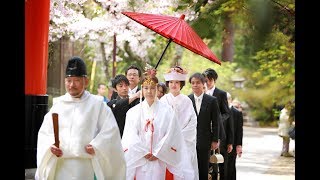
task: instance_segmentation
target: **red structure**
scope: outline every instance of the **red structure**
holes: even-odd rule
[[[25,169],[30,168],[36,168],[37,135],[44,116],[48,110],[47,80],[48,47],[49,18],[50,4],[50,0],[25,0],[25,150],[24,159]]]

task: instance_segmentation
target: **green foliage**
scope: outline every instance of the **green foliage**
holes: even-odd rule
[[[245,91],[237,91],[240,100],[246,101],[252,111],[250,113],[255,119],[266,123],[274,121],[277,115],[273,110],[274,105],[283,105],[294,98],[295,91],[294,80],[295,71],[294,54],[294,17],[291,16],[294,14],[294,0],[266,1],[259,1],[255,0],[245,1],[235,1],[231,0],[227,1],[220,0],[211,4],[207,4],[200,10],[200,18],[214,19],[221,24],[215,26],[211,31],[205,30],[210,34],[206,34],[206,38],[210,39],[210,35],[218,43],[216,34],[221,34],[221,28],[222,20],[225,14],[232,12],[231,16],[235,26],[234,47],[235,49],[234,60],[242,70],[242,75],[246,78]],[[220,32],[216,32],[220,28]]]
[[[212,40],[214,39],[219,39],[222,37],[216,32],[220,32],[217,30],[221,29],[220,20],[221,19],[215,19],[211,16],[207,16],[203,15],[204,16],[200,16],[196,21],[192,22],[191,26],[197,33],[201,38],[205,38],[212,39],[211,43],[212,42],[216,42]],[[213,23],[214,22],[216,23]]]
[[[124,50],[120,49],[118,49],[117,55],[121,57],[123,59],[115,64],[117,64],[116,70],[116,74],[124,74],[127,67],[133,64],[137,66],[141,69],[143,69],[145,65],[145,63],[142,58],[136,55],[131,49],[128,42],[126,42],[124,46]]]
[[[232,75],[234,75],[234,72],[236,68],[236,63],[223,62],[221,66],[207,59],[188,50],[184,50],[184,54],[182,59],[181,62],[181,66],[187,69],[188,73],[188,77],[189,77],[194,73],[198,72],[202,73],[203,72],[208,68],[212,68],[216,70],[219,76],[216,85],[220,88],[228,91],[232,91],[229,93],[233,93],[234,87],[233,83],[231,79]],[[187,79],[186,86],[180,91],[184,94],[188,94],[192,93],[191,86],[188,80],[190,79]]]
[[[168,39],[162,36],[158,35],[156,35],[156,40],[155,38],[154,43],[155,47],[151,48],[148,49],[148,57],[149,61],[148,63],[154,67],[155,67],[159,60],[168,43]],[[161,60],[159,65],[160,65],[164,62],[162,61],[168,61],[173,60],[175,49],[176,44],[173,42],[171,42],[168,47],[166,51]]]
[[[183,55],[182,57],[179,65],[180,65],[188,71],[188,78],[194,73],[197,72],[203,73],[201,72],[205,71],[208,67],[215,69],[219,75],[218,81],[217,82],[217,86],[218,86],[223,89],[230,90],[232,94],[236,92],[236,90],[230,77],[231,77],[235,74],[234,72],[237,67],[236,63],[223,62],[221,66],[207,59],[188,50],[184,48],[183,49]],[[157,69],[157,76],[160,82],[164,82],[164,78],[163,74],[165,74],[169,69],[172,65],[174,60],[173,58],[169,59],[163,59]],[[186,79],[186,84],[181,91],[182,94],[188,95],[193,92],[192,91],[191,86],[188,79]],[[173,45],[172,43],[170,46]]]
[[[295,71],[294,66],[294,44],[288,41],[288,37],[283,34],[279,32],[271,34],[270,40],[266,45],[266,50],[261,51],[257,52],[253,59],[253,60],[257,61],[259,65],[257,70],[252,76],[256,83],[255,85],[258,87],[266,86],[269,82],[276,81],[282,86],[288,88],[292,88],[294,85],[294,75]]]
[[[212,12],[216,15],[224,15],[226,13],[232,13],[237,12],[241,10],[245,2],[242,0],[220,0],[217,4],[213,4],[213,8],[215,5],[216,7],[219,2],[220,2],[220,4],[219,8],[215,11]]]
[[[290,37],[290,41],[293,42],[295,41],[295,0],[283,0],[279,1],[274,1],[278,3],[272,3],[273,9],[274,10],[273,13],[274,13],[273,20],[273,28],[277,30]]]
[[[269,39],[265,44],[265,50],[259,51],[251,59],[257,63],[256,69],[251,70],[251,75],[247,74],[250,80],[247,84],[247,93],[243,93],[243,97],[253,110],[252,114],[257,120],[268,121],[274,121],[277,114],[271,111],[274,105],[284,105],[291,101],[295,96],[295,68],[294,43],[289,42],[289,37],[279,32],[274,32],[267,38]],[[270,113],[270,116],[265,116],[266,112]]]
[[[109,82],[109,81],[106,77],[104,71],[104,65],[102,61],[97,61],[97,63],[95,71],[95,76],[94,81],[93,88],[91,93],[95,94],[99,93],[97,92],[98,84],[101,83],[105,83],[107,87]]]
[[[91,93],[95,94],[98,92],[96,91],[98,83],[102,82],[106,82],[106,79],[103,72],[103,66],[101,61],[98,61],[96,66],[94,79],[95,80],[91,81],[92,76],[91,78],[93,67],[93,63],[95,59],[96,61],[97,56],[96,47],[94,47],[90,46],[87,40],[78,40],[74,42],[74,54],[81,57],[85,62],[86,63],[88,78],[90,80],[89,83],[87,90],[91,91],[90,90],[90,85],[93,84],[93,88]]]
[[[257,49],[263,48],[262,47],[263,42],[266,40],[267,35],[271,32],[272,28],[273,10],[271,5],[268,0],[250,0],[248,4],[248,8],[249,8],[251,13],[252,24],[254,27],[253,38],[256,39],[256,43]]]

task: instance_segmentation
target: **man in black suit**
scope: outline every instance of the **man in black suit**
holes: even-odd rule
[[[129,88],[128,93],[129,97],[134,94],[140,90],[139,86],[138,86],[141,79],[142,74],[141,70],[138,66],[134,65],[131,65],[126,69],[125,74],[129,82]],[[113,92],[110,99],[115,99],[117,97],[117,93],[118,92],[114,91]]]
[[[208,164],[210,156],[210,151],[218,148],[219,130],[219,124],[221,116],[220,113],[217,98],[211,96],[204,93],[204,88],[205,80],[204,76],[200,73],[194,73],[189,79],[189,83],[191,84],[193,93],[188,96],[191,100],[193,104],[197,117],[197,141],[196,146],[198,162],[199,175],[199,179],[202,180],[208,179]]]
[[[241,157],[242,153],[242,149],[243,129],[243,116],[242,112],[238,109],[235,108],[232,104],[232,98],[230,94],[228,92],[227,95],[229,105],[231,112],[231,119],[233,120],[234,124],[234,140],[233,149],[231,153],[229,155],[227,165],[228,163],[228,179],[226,180],[236,180],[236,160],[238,154],[238,157]]]
[[[112,81],[112,86],[115,90],[117,93],[117,97],[114,99],[110,100],[107,104],[112,110],[113,113],[117,122],[120,132],[120,136],[122,137],[125,124],[126,114],[129,109],[134,106],[140,103],[140,91],[134,94],[129,97],[128,93],[129,87],[129,82],[125,75],[120,74],[115,77]]]
[[[227,97],[227,93],[224,91],[216,87],[215,84],[218,78],[218,74],[217,73],[214,69],[210,68],[209,68],[203,72],[204,77],[205,75],[207,85],[207,89],[206,94],[211,95],[217,98],[221,116],[222,123],[220,123],[222,127],[220,127],[221,131],[220,136],[219,149],[224,158],[224,163],[220,163],[218,166],[219,166],[219,171],[218,169],[217,164],[212,164],[214,169],[212,179],[215,180],[217,179],[218,175],[217,173],[219,172],[220,178],[220,180],[224,180],[227,179],[228,172],[227,165],[228,158],[228,154],[232,151],[233,146],[232,146],[234,139],[233,125],[233,121],[230,117],[230,110],[228,106]],[[222,133],[224,132],[225,134]]]

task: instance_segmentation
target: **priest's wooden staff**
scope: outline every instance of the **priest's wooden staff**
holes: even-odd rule
[[[55,141],[54,145],[58,148],[59,148],[59,133],[58,118],[58,114],[56,113],[52,113],[53,126],[54,130],[54,137]]]

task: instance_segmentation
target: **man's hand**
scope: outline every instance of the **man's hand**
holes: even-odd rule
[[[154,68],[150,68],[152,69],[148,69],[147,72],[151,77],[155,77],[157,73],[157,70]]]
[[[64,154],[63,153],[61,149],[56,147],[57,146],[53,145],[50,147],[50,151],[55,155],[58,157],[60,157]]]
[[[228,154],[229,153],[232,152],[233,148],[233,145],[232,144],[228,144],[227,149]]]
[[[219,146],[218,142],[212,142],[211,144],[211,148],[212,150],[216,150]]]
[[[94,155],[95,153],[93,146],[90,144],[88,145],[86,145],[85,148],[86,152],[91,155]]]
[[[152,161],[159,159],[158,158],[154,156],[152,155],[154,154],[149,153],[148,154],[144,156],[147,160]]]
[[[136,98],[140,98],[141,92],[141,90],[139,90],[139,91],[135,93]]]
[[[135,93],[129,97],[129,104],[133,102],[134,100],[139,99],[141,94],[141,90],[139,90],[139,91]]]
[[[220,139],[218,139],[217,147],[218,146],[219,148],[220,144]]]
[[[241,145],[237,145],[236,148],[236,152],[239,158],[241,157],[242,153],[242,146]]]
[[[147,158],[145,159],[150,159],[152,155],[153,154],[149,153],[143,157]]]
[[[149,161],[154,161],[158,159],[157,157],[152,155],[149,159]]]

